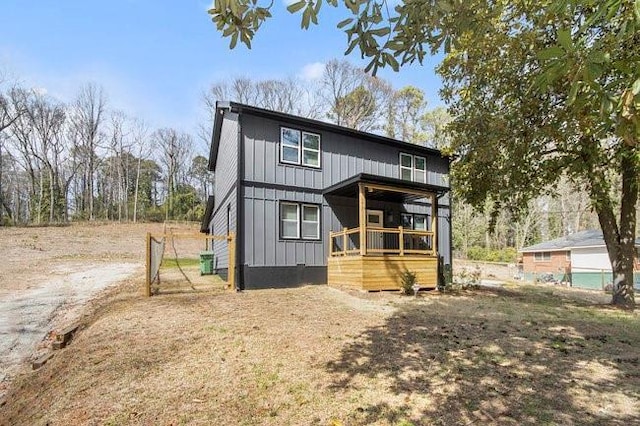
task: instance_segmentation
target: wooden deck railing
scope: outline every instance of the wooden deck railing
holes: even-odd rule
[[[393,228],[375,228],[365,227],[366,239],[366,248],[363,253],[366,255],[376,255],[393,254],[402,256],[407,255],[425,255],[436,256],[436,251],[433,244],[434,238],[434,232],[430,231],[403,229],[403,227]],[[354,228],[345,228],[341,231],[334,232],[330,232],[329,247],[329,252],[330,256],[338,256],[357,255],[362,254],[360,247],[360,227]]]
[[[345,228],[341,231],[335,232],[330,232],[329,244],[330,244],[329,250],[330,256],[336,256],[355,255],[360,253],[359,235],[360,231],[359,227],[354,228]]]

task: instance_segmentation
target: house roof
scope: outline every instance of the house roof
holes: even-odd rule
[[[600,247],[605,246],[603,235],[600,230],[585,230],[563,237],[526,247],[519,251],[523,253],[531,252],[554,251],[566,251],[572,248],[591,247]],[[636,241],[636,246],[640,245],[640,237]]]
[[[422,198],[425,196],[419,194],[434,193],[439,196],[449,191],[449,187],[416,182],[399,179],[368,174],[360,173],[328,187],[323,190],[323,195],[331,195],[351,197],[358,196],[358,183],[365,183],[374,184],[409,190],[405,193],[401,192],[394,192],[391,194],[385,191],[375,191],[367,194],[367,198],[372,199],[382,199],[402,202]]]
[[[215,164],[217,159],[223,115],[226,111],[230,111],[240,113],[247,113],[256,116],[263,117],[296,125],[312,127],[320,130],[324,130],[355,138],[362,139],[393,146],[413,151],[417,153],[436,155],[447,158],[451,158],[439,150],[394,139],[337,125],[330,123],[298,116],[281,112],[269,110],[235,102],[217,101],[216,107],[211,147],[209,158],[209,170],[215,171]]]

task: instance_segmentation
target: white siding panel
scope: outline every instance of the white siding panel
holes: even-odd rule
[[[602,270],[609,271],[613,270],[605,247],[592,247],[590,248],[571,248],[571,266],[573,272],[598,272]]]

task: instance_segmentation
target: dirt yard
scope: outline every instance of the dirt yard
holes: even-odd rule
[[[63,227],[17,228],[0,228],[0,250],[4,260],[0,265],[0,399],[20,365],[46,352],[51,331],[63,328],[79,320],[85,312],[88,303],[102,291],[129,277],[141,274],[144,263],[145,235],[147,231],[162,232],[161,225],[105,225],[95,224]]]
[[[640,315],[610,308],[607,295],[556,287],[511,286],[448,294],[423,294],[416,298],[390,293],[349,293],[321,286],[233,293],[217,287],[178,287],[148,299],[140,296],[141,274],[136,273],[95,298],[80,319],[83,325],[71,344],[38,370],[20,369],[0,409],[0,425],[122,425],[151,425],[387,425],[554,424],[627,425],[640,423]],[[143,241],[144,229],[115,229],[109,231],[115,248],[106,264],[142,264],[137,240]],[[87,255],[88,264],[103,256],[97,252]]]

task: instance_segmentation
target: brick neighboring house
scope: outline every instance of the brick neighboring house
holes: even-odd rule
[[[532,251],[522,252],[522,268],[525,280],[534,281],[543,275],[552,274],[555,280],[563,282],[567,282],[571,281],[571,251],[564,249],[555,249],[544,247],[537,251]]]
[[[585,230],[568,236],[548,241],[520,249],[522,257],[522,268],[525,280],[534,281],[544,275],[552,274],[555,280],[569,283],[574,287],[593,289],[601,289],[613,281],[611,265],[601,231],[595,230]],[[634,281],[638,287],[640,280],[640,261],[636,255],[634,271]],[[640,239],[636,239],[636,250],[640,244]]]

